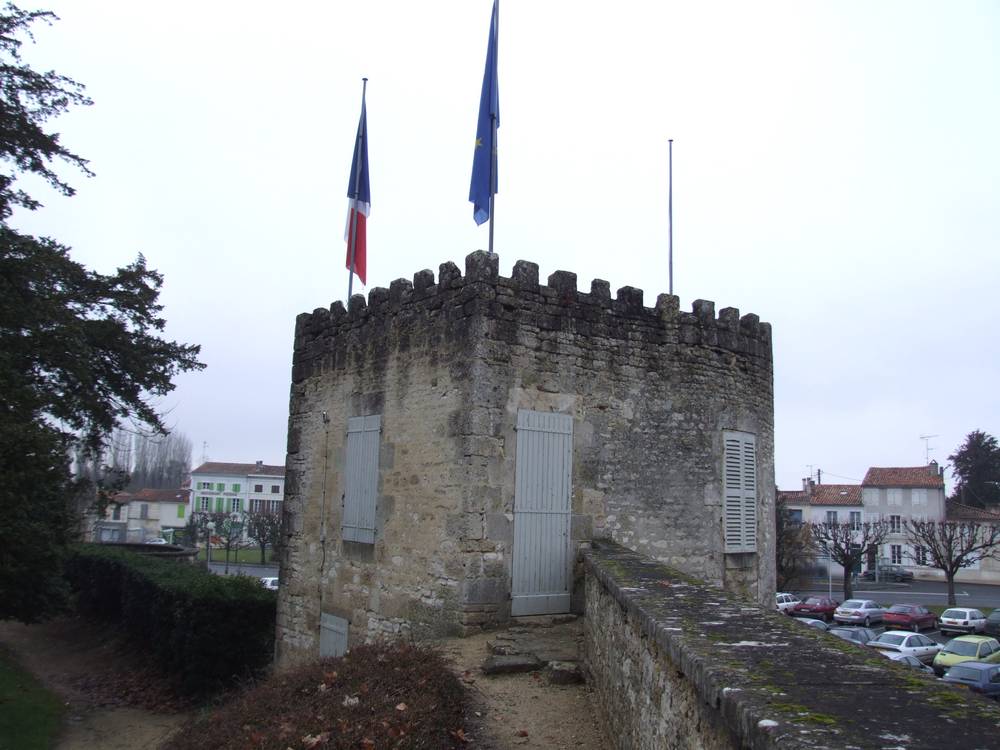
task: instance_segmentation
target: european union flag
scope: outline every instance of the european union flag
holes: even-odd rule
[[[498,15],[498,0],[494,0],[493,6],[477,127],[469,200],[474,204],[474,220],[479,226],[490,218],[490,197],[497,192],[497,158],[496,129],[499,125],[499,111],[497,65]]]

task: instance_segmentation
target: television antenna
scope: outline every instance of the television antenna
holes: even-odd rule
[[[925,441],[925,465],[930,464],[929,457],[929,453],[932,449],[929,445],[930,439],[940,436],[936,434],[927,434],[921,435],[918,438]]]

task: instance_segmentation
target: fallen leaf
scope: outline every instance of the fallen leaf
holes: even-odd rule
[[[521,737],[528,737],[529,735],[528,731],[524,729],[522,729],[517,731],[516,736]]]
[[[469,742],[469,738],[465,734],[463,728],[459,728],[451,731],[450,734],[457,740],[461,742],[465,743]]]
[[[407,709],[407,705],[405,702],[401,702],[394,707],[398,711],[406,711]]]
[[[375,742],[366,737],[361,740],[361,747],[367,750],[373,750],[375,747]]]

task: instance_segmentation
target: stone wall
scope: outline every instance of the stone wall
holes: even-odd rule
[[[773,409],[770,326],[728,307],[716,315],[713,302],[695,301],[693,312],[680,312],[676,296],[660,295],[654,307],[644,307],[642,290],[625,287],[613,298],[607,282],[596,280],[582,293],[572,272],[557,271],[542,286],[536,264],[518,260],[509,279],[498,275],[498,258],[479,252],[467,257],[464,277],[453,263],[442,264],[437,281],[429,270],[351,300],[347,310],[338,302],[297,318],[291,388],[284,527],[286,538],[279,598],[278,659],[315,654],[321,612],[347,619],[353,641],[406,631],[421,633],[463,632],[509,619],[510,607],[517,413],[521,408],[573,416],[571,544],[585,547],[592,538],[608,537],[714,583],[765,601],[773,592]],[[342,542],[340,532],[346,423],[350,416],[382,415],[376,539],[373,545]],[[757,435],[758,554],[726,555],[722,552],[722,430],[739,430]],[[583,606],[583,570],[578,568],[573,603],[578,611]]]
[[[848,643],[771,610],[734,597],[614,543],[601,542],[585,554],[586,580],[585,654],[588,683],[593,687],[607,732],[622,750],[761,748],[986,748],[995,747],[1000,708],[992,701],[921,675],[868,649]]]

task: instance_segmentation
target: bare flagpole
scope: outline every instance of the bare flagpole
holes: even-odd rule
[[[491,256],[494,251],[494,232],[496,180],[497,152],[497,118],[495,114],[491,114],[491,150],[490,173],[490,207],[489,230],[489,241],[488,252]]]
[[[673,139],[668,139],[669,149],[668,212],[668,261],[669,283],[669,294],[673,295],[673,258],[672,235],[672,147]]]
[[[348,304],[352,294],[354,273],[355,273],[355,259],[358,219],[358,212],[355,205],[350,215],[349,254],[350,259],[348,293],[347,298]],[[354,177],[355,193],[353,200],[357,200],[360,189],[360,175],[362,168],[362,160],[356,144],[356,159],[357,165]],[[368,79],[364,77],[363,82],[362,108],[364,108],[366,89]]]

